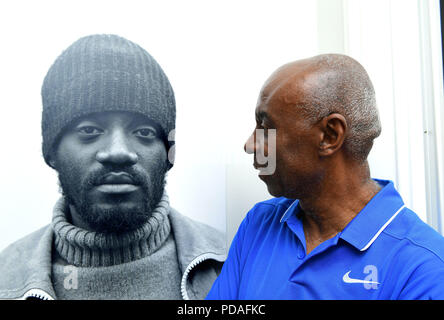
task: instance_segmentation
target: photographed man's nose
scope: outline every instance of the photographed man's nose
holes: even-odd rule
[[[103,149],[98,151],[96,155],[96,159],[103,164],[126,165],[133,165],[138,162],[138,157],[136,153],[132,150],[127,138],[123,132],[117,132],[112,134],[112,135],[104,146]]]
[[[254,131],[249,137],[246,142],[244,146],[244,149],[246,153],[250,154],[254,154],[255,150],[255,140]]]

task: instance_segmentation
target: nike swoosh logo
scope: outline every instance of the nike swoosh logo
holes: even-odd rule
[[[349,274],[351,271],[348,271],[348,272],[344,274],[343,279],[344,282],[347,283],[353,283],[370,284],[381,284],[378,282],[374,281],[364,280],[351,278],[350,279]]]

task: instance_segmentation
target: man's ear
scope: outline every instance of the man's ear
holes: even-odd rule
[[[333,113],[328,116],[324,118],[320,121],[320,128],[322,132],[321,139],[319,146],[319,155],[324,157],[329,156],[333,154],[339,150],[342,146],[344,142],[346,134],[348,130],[347,122],[344,116],[338,113]]]

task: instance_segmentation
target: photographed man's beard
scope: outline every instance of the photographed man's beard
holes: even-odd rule
[[[115,205],[108,206],[104,208],[94,203],[93,199],[90,198],[89,191],[97,185],[101,178],[110,172],[110,170],[104,169],[89,175],[83,181],[79,181],[78,173],[73,170],[63,168],[58,171],[59,177],[59,181],[63,194],[67,200],[69,205],[73,205],[77,213],[83,221],[92,231],[106,233],[122,233],[137,229],[147,222],[163,195],[165,184],[165,178],[167,170],[166,164],[153,172],[151,172],[149,177],[133,168],[119,168],[119,171],[123,171],[129,174],[141,189],[144,196],[143,201],[136,205],[130,207],[122,205],[118,198],[122,195],[116,195],[115,200]]]

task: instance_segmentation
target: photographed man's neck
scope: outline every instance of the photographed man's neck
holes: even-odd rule
[[[368,163],[364,163],[342,164],[335,164],[334,169],[327,173],[321,184],[314,189],[318,192],[314,192],[311,197],[301,198],[299,204],[303,212],[303,222],[306,239],[308,253],[316,246],[324,241],[333,237],[339,232],[343,230],[346,226],[367,204],[379,191],[381,188],[378,183],[371,179]]]

